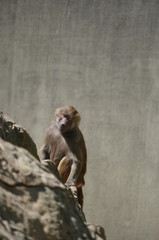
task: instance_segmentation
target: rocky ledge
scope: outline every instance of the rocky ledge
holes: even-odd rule
[[[9,240],[81,240],[106,240],[104,229],[101,227],[86,223],[84,214],[78,205],[70,190],[67,190],[60,180],[54,164],[48,161],[40,163],[35,144],[25,129],[18,125],[5,114],[1,112],[0,115],[0,214],[0,239]]]

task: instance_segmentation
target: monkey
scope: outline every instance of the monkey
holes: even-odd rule
[[[83,209],[83,194],[82,187],[85,183],[84,176],[86,172],[87,158],[87,152],[85,143],[83,135],[79,128],[79,124],[81,119],[79,112],[72,106],[66,106],[55,109],[55,115],[54,119],[51,123],[50,127],[46,131],[44,139],[44,143],[41,149],[41,159],[43,160],[50,159],[54,163],[58,170],[62,181],[68,189],[72,186],[77,187],[77,194],[78,202]]]

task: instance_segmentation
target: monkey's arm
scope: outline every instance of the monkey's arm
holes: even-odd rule
[[[81,163],[79,159],[78,159],[74,156],[69,160],[72,161],[71,170],[68,178],[65,184],[67,187],[74,186],[76,186],[77,180],[81,170]]]
[[[50,154],[46,146],[43,146],[41,149],[40,154],[41,152],[40,156],[41,154],[41,160],[51,159],[50,158]]]
[[[70,186],[74,186],[78,187],[82,185],[84,185],[84,176],[86,172],[87,154],[87,152],[84,139],[82,134],[80,130],[78,128],[78,138],[79,136],[78,142],[76,142],[76,150],[75,154],[69,152],[68,154],[68,158],[72,161],[71,170],[68,178],[65,184],[65,185],[69,187]]]

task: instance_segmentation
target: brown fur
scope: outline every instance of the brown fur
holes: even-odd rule
[[[80,115],[74,107],[70,106],[60,108],[56,109],[55,114],[55,119],[50,126],[46,132],[44,143],[41,150],[42,159],[49,159],[53,161],[57,167],[63,183],[68,187],[73,186],[77,187],[78,196],[78,200],[79,204],[83,207],[83,197],[82,186],[85,183],[84,178],[86,171],[87,155],[85,143],[83,136],[78,126],[80,121]]]

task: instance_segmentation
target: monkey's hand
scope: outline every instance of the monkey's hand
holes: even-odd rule
[[[76,201],[78,202],[77,188],[74,186],[70,186],[70,189]]]
[[[72,187],[76,187],[75,183],[73,182],[75,181],[67,181],[65,184],[65,185],[67,188],[68,189]]]

